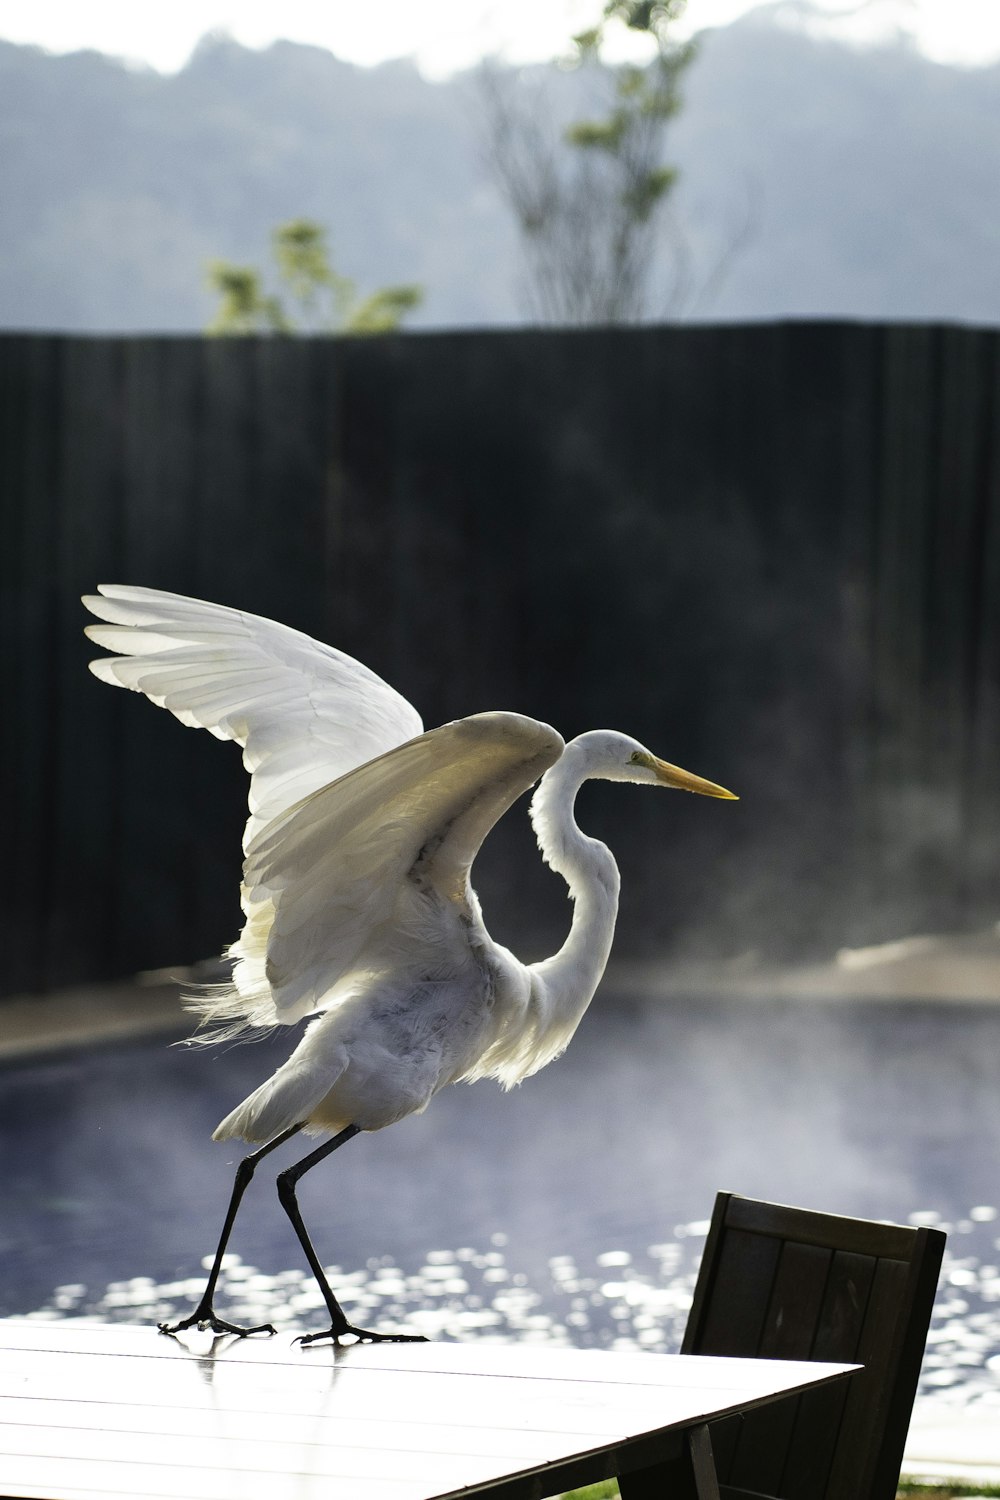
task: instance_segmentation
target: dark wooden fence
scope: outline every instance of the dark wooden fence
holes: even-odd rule
[[[428,724],[486,708],[509,707],[548,719],[565,733],[612,725],[743,794],[738,806],[603,787],[581,797],[581,818],[616,848],[624,873],[620,952],[811,953],[919,930],[974,926],[997,918],[1000,818],[1000,337],[969,328],[808,324],[427,335],[336,341],[0,337],[4,990],[26,991],[210,956],[235,934],[244,779],[238,752],[91,678],[79,596],[101,582],[137,582],[198,595],[278,617],[358,655],[416,702]],[[564,894],[538,860],[520,810],[490,842],[476,880],[495,931],[530,956],[566,923]]]

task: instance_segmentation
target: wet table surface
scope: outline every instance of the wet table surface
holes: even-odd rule
[[[304,1500],[318,1496],[361,1500],[411,1500],[487,1493],[497,1500],[552,1494],[617,1474],[685,1464],[685,1439],[711,1417],[759,1406],[790,1392],[847,1377],[853,1366],[476,1344],[290,1346],[285,1339],[235,1341],[194,1334],[178,1340],[130,1326],[9,1320],[0,1323],[0,1480],[4,1496],[66,1500],[98,1496],[183,1496],[193,1500]]]

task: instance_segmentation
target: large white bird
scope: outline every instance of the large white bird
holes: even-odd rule
[[[440,1087],[491,1076],[509,1088],[559,1055],[569,1043],[600,981],[610,952],[619,899],[619,871],[608,848],[581,832],[572,816],[577,791],[588,777],[675,788],[726,799],[734,794],[661,760],[623,733],[588,732],[567,743],[547,724],[508,712],[482,713],[425,732],[415,708],[356,660],[291,628],[230,608],[141,587],[105,586],[83,603],[105,623],[86,627],[89,638],[116,655],[89,664],[100,679],[141,692],[184,722],[240,744],[251,779],[242,884],[243,930],[231,948],[232,981],[191,1002],[211,1040],[316,1015],[286,1063],[220,1122],[213,1138],[265,1143],[241,1162],[205,1296],[191,1315],[163,1332],[198,1326],[234,1333],[274,1332],[270,1325],[246,1329],[216,1317],[212,1300],[238,1204],[260,1159],[297,1132],[332,1132],[333,1137],[278,1177],[278,1191],[329,1309],[331,1326],[302,1340],[403,1338],[353,1327],[338,1304],[301,1220],[294,1188],[302,1174],[358,1132],[377,1130],[424,1109]],[[541,777],[529,811],[544,860],[566,880],[574,906],[570,933],[556,955],[527,966],[488,935],[470,879],[470,867],[487,833],[514,801]]]

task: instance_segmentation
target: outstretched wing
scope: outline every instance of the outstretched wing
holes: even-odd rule
[[[469,869],[487,832],[505,811],[563,752],[563,739],[546,724],[511,713],[487,713],[453,722],[424,734],[340,778],[273,820],[249,845],[244,866],[243,904],[247,919],[242,936],[233,948],[235,995],[199,1006],[209,1021],[248,1019],[254,1024],[289,1022],[336,1002],[335,988],[347,982],[381,927],[399,919],[403,887],[431,887],[440,897],[463,906],[467,899]]]
[[[242,746],[244,763],[251,775],[250,808],[244,847],[276,816],[343,774],[421,733],[423,724],[415,708],[373,672],[349,656],[281,624],[231,608],[152,589],[101,584],[98,596],[84,596],[84,605],[107,624],[87,626],[86,633],[98,645],[122,654],[92,661],[89,668],[102,680],[141,692],[188,725],[204,727],[220,739],[232,739]]]

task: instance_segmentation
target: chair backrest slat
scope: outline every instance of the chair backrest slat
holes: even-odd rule
[[[823,1305],[815,1327],[809,1357],[820,1361],[857,1362],[859,1353],[877,1262],[872,1256],[849,1250],[835,1249]]]
[[[758,1352],[768,1303],[780,1256],[781,1246],[779,1241],[735,1230],[726,1234],[720,1245],[713,1295],[707,1308],[700,1352],[753,1357]]]
[[[808,1359],[811,1353],[812,1332],[818,1324],[824,1300],[832,1256],[830,1249],[787,1241],[780,1245],[781,1252],[760,1341],[756,1352],[763,1357],[797,1359]]]
[[[682,1348],[682,1352],[863,1363],[865,1370],[846,1384],[810,1393],[713,1426],[713,1445],[724,1496],[726,1487],[792,1500],[893,1500],[945,1239],[943,1232],[846,1218],[719,1193]]]

